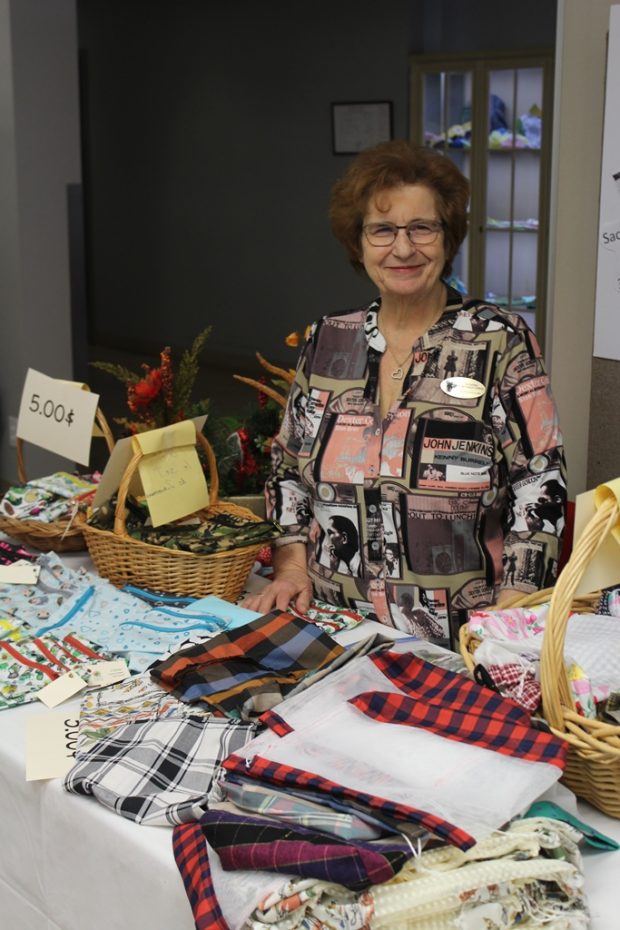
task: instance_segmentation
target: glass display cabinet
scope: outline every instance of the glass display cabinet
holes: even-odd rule
[[[468,236],[455,262],[452,283],[466,294],[485,298],[521,314],[543,340],[544,330],[548,244],[549,192],[553,65],[552,54],[525,54],[511,55],[488,54],[483,57],[424,55],[411,57],[411,139],[442,152],[454,161],[472,183]]]

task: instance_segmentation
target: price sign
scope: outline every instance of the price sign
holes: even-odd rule
[[[60,455],[70,460],[85,465],[89,462],[93,425],[99,399],[99,395],[85,391],[80,387],[67,382],[51,378],[33,369],[29,369],[24,383],[17,426],[17,436],[23,440]]]

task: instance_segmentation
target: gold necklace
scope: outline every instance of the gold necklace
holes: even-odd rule
[[[391,347],[386,343],[386,347],[392,356],[398,367],[392,370],[390,374],[393,380],[402,381],[404,377],[404,369],[403,367],[409,358],[413,356],[413,350],[410,350],[402,361],[400,363]]]

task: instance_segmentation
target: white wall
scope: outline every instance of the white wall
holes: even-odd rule
[[[17,415],[25,373],[29,365],[53,377],[72,378],[72,356],[66,192],[67,183],[80,183],[76,21],[74,0],[0,0],[0,211],[2,218],[0,225],[0,476],[8,481],[16,477],[15,449],[9,446],[8,416]],[[30,475],[44,473],[59,460],[31,446],[26,449],[26,469]]]
[[[569,498],[587,488],[588,455],[597,455],[596,446],[606,443],[605,434],[591,435],[589,444],[590,401],[596,277],[600,175],[603,120],[606,49],[610,2],[605,0],[559,0],[552,175],[552,195],[547,356],[566,445],[569,480]]]

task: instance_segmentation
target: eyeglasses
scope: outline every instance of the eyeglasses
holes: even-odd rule
[[[443,222],[430,221],[413,221],[405,225],[378,222],[366,224],[362,227],[367,240],[372,246],[390,246],[395,242],[399,230],[404,229],[410,243],[416,245],[423,245],[432,244],[443,229]]]

